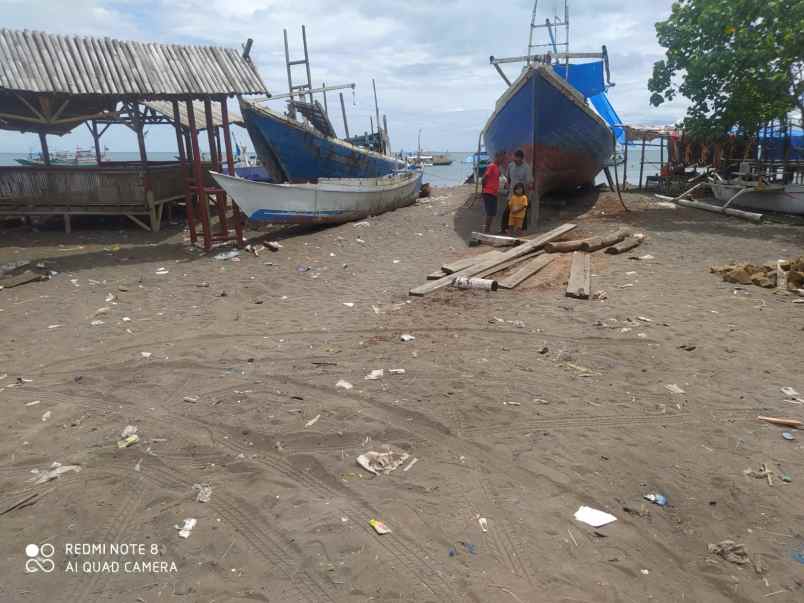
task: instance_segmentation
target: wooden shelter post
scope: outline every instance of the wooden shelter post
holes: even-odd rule
[[[204,247],[207,251],[211,248],[212,240],[210,229],[208,210],[208,202],[203,171],[201,163],[201,157],[193,104],[192,100],[187,100],[186,105],[193,159],[193,185],[189,190],[196,193],[197,207],[203,231]],[[195,243],[195,227],[194,212],[190,209],[192,204],[188,204],[188,220],[190,224],[191,240]]]
[[[627,180],[628,158],[628,146],[629,142],[628,137],[628,129],[623,127],[624,135],[624,157],[623,180],[623,189],[627,191]]]
[[[642,191],[643,171],[644,173],[645,158],[646,142],[643,134],[641,149],[640,168],[638,189]]]
[[[178,101],[174,100],[172,103],[175,131],[177,141],[177,145],[180,161],[185,162],[187,158],[185,151],[183,135],[182,134],[182,125],[180,117],[180,111]]]
[[[216,130],[212,113],[212,103],[208,96],[204,101],[205,122],[207,133],[212,169],[217,172],[221,171],[220,161],[215,134]],[[228,227],[226,215],[226,196],[224,191],[218,189],[213,192],[216,207],[218,212],[221,230],[221,234],[224,238],[228,233]]]
[[[97,122],[94,120],[92,120],[91,125],[91,133],[93,137],[94,143],[96,163],[99,165],[102,163],[102,159],[100,145],[100,135],[98,131]]]
[[[228,110],[227,99],[225,96],[221,101],[221,112],[222,130],[226,155],[227,171],[230,176],[235,176],[236,172],[234,162],[232,146]],[[233,218],[237,245],[240,246],[244,243],[243,236],[243,222],[239,207],[234,199],[231,200],[233,214]]]
[[[46,133],[40,130],[39,135],[42,157],[44,165],[49,166],[50,164],[50,158],[48,145],[46,137]]]

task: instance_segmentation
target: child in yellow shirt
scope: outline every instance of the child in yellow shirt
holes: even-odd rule
[[[515,235],[521,235],[523,231],[522,229],[528,205],[528,199],[523,183],[517,183],[514,188],[512,195],[508,202],[509,215],[508,226],[513,229]]]

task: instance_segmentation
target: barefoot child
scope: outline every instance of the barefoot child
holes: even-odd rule
[[[526,194],[525,188],[522,183],[517,183],[513,189],[513,193],[508,202],[509,215],[508,226],[513,229],[515,235],[521,235],[523,231],[522,228],[528,205],[528,198]]]

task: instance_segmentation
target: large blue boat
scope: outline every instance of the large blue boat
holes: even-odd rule
[[[499,100],[483,131],[485,147],[491,158],[502,152],[505,156],[505,164],[512,159],[515,151],[520,149],[524,152],[526,162],[531,166],[537,189],[540,193],[558,190],[572,190],[592,182],[614,154],[615,138],[608,124],[588,106],[584,97],[549,65],[536,63],[527,67]]]
[[[316,128],[314,122],[302,123],[246,101],[241,101],[241,107],[243,118],[258,157],[273,181],[297,183],[314,182],[321,178],[374,178],[390,174],[405,167],[404,163],[391,157],[337,138],[331,128],[323,126]]]
[[[532,170],[537,190],[542,193],[558,190],[571,190],[593,183],[597,174],[608,165],[614,154],[617,137],[621,136],[620,120],[607,98],[606,91],[610,85],[608,55],[605,45],[600,52],[569,53],[569,18],[566,0],[563,18],[559,16],[541,21],[537,18],[538,1],[534,3],[530,40],[526,56],[499,59],[491,57],[491,63],[508,86],[496,105],[482,132],[486,150],[491,157],[502,153],[506,162],[512,158],[515,151],[522,150]],[[525,62],[522,72],[512,83],[500,65]],[[534,34],[539,30],[548,32],[548,40],[543,45],[534,41]],[[570,63],[579,58],[581,63]]]

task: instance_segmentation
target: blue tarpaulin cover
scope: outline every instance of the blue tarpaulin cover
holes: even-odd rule
[[[607,98],[604,80],[604,65],[602,60],[589,63],[577,64],[555,64],[553,69],[589,100],[600,116],[612,127],[618,142],[624,142],[624,133],[622,128],[614,126],[622,123],[618,115]]]

